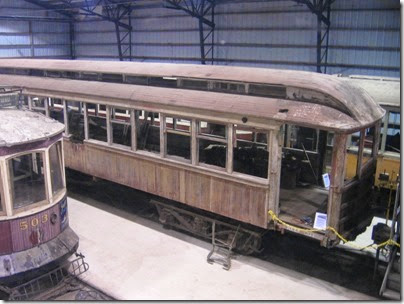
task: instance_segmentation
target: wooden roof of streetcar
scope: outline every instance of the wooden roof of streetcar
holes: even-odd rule
[[[352,85],[360,87],[370,94],[371,97],[380,105],[384,107],[400,108],[401,103],[400,92],[400,78],[390,78],[369,76],[357,75],[351,75],[349,76],[339,76],[341,80],[348,82]]]
[[[22,88],[24,94],[60,98],[70,100],[103,103],[120,107],[143,109],[152,111],[206,119],[214,117],[236,123],[241,123],[243,117],[247,117],[250,121],[258,123],[262,126],[269,126],[270,122],[289,123],[341,132],[351,132],[373,123],[373,120],[367,120],[364,124],[344,113],[328,106],[312,103],[272,98],[218,93],[214,92],[177,89],[171,89],[156,87],[88,81],[27,76],[0,75],[0,84],[5,85],[11,84]],[[379,108],[375,103],[375,107]]]
[[[335,108],[341,112],[346,113],[362,126],[368,125],[382,118],[385,112],[376,103],[368,93],[358,87],[352,86],[347,81],[342,81],[334,76],[310,72],[261,68],[238,67],[228,66],[214,66],[183,64],[124,62],[54,60],[44,59],[0,59],[0,68],[34,69],[45,70],[96,73],[105,73],[136,76],[159,77],[171,77],[200,79],[262,84],[270,84],[294,89],[292,93],[288,95],[288,99],[293,99],[296,91],[301,90],[297,95],[302,95],[306,105],[312,103],[318,103]]]
[[[64,125],[39,113],[27,110],[21,110],[10,108],[2,108],[0,111],[0,153],[2,147],[8,147],[35,142],[47,139],[61,133],[64,129]]]

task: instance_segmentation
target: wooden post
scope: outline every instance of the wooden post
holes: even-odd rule
[[[380,135],[381,121],[379,121],[375,124],[374,128],[374,132],[373,136],[374,138],[373,140],[372,153],[371,157],[375,159],[377,159],[380,140]]]
[[[197,137],[198,131],[198,125],[196,119],[192,119],[191,124],[191,161],[192,165],[198,165],[198,156],[199,152],[198,147],[198,141]]]
[[[233,124],[228,124],[227,127],[227,150],[226,169],[227,173],[229,173],[229,174],[233,173],[233,135],[234,129]]]
[[[106,107],[106,117],[107,135],[107,141],[108,145],[112,145],[113,139],[111,118],[111,108],[108,104]]]
[[[358,179],[362,178],[361,177],[361,172],[363,156],[364,143],[365,137],[365,129],[362,129],[360,132],[360,141],[358,149],[357,167],[357,171],[356,171]]]
[[[281,168],[282,148],[280,144],[279,138],[276,133],[280,134],[280,131],[271,130],[267,135],[267,139],[268,159],[268,177],[267,177],[269,181],[268,209],[273,211],[277,214],[279,214],[279,202],[280,172]]]
[[[137,116],[136,118],[137,113],[136,110],[132,109],[130,111],[131,135],[131,147],[132,151],[136,151],[137,149]]]
[[[65,135],[68,136],[69,134],[69,130],[68,113],[68,109],[67,102],[64,98],[62,101],[63,105],[63,112],[65,128]]]
[[[28,106],[29,110],[32,110],[32,97],[30,96],[28,96]]]
[[[382,139],[381,148],[381,152],[385,152],[388,129],[389,117],[390,111],[387,110],[385,115],[383,119],[383,130]]]
[[[89,138],[89,130],[88,117],[87,104],[85,103],[83,103],[84,126],[84,132],[85,140],[88,140]],[[80,104],[81,106],[81,103]]]
[[[51,99],[49,96],[48,98],[45,98],[44,100],[45,114],[48,118],[50,116],[49,113],[50,115],[49,110],[49,103]]]
[[[160,155],[162,158],[166,157],[166,131],[165,115],[161,114],[160,115]]]
[[[343,185],[344,187],[345,167],[345,163],[347,151],[346,149],[347,135],[343,134],[338,134],[336,133],[334,137],[334,145],[332,154],[332,158],[330,182],[330,187],[328,200],[327,217],[327,226],[330,226],[339,231],[339,225],[341,204]],[[327,233],[335,239],[336,236],[332,233]]]

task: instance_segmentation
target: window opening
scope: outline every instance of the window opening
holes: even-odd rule
[[[247,128],[235,125],[234,127],[235,135],[235,144],[233,148],[233,155],[234,159],[233,164],[233,171],[263,178],[268,178],[268,150],[267,141],[268,133],[265,131],[252,128]]]
[[[46,200],[46,194],[44,170],[43,153],[30,153],[28,154],[22,155],[9,160],[9,169],[12,188],[12,196],[13,208],[17,209],[42,201]]]
[[[49,106],[50,117],[62,123],[64,123],[63,104],[63,103],[61,99],[51,98],[50,101],[50,108]]]
[[[67,105],[67,115],[68,119],[69,133],[71,136],[72,141],[77,141],[81,142],[83,141],[85,137],[84,132],[84,119],[83,104],[82,102],[74,101],[66,101]]]
[[[99,110],[98,104],[95,104],[87,103],[88,121],[89,139],[99,140],[100,141],[107,142],[107,133],[106,112],[104,111],[99,111],[98,108]]]
[[[50,167],[51,177],[52,194],[54,195],[58,192],[64,188],[63,162],[62,157],[62,147],[61,142],[58,142],[51,146],[49,150]]]
[[[226,167],[227,149],[227,138],[226,125],[225,125],[203,121],[200,121],[198,125],[198,131],[197,135],[199,146],[199,163],[203,163],[220,167],[224,168]]]
[[[160,123],[159,113],[145,111],[139,110],[135,110],[137,131],[137,150],[144,150],[152,152],[159,153],[160,151],[160,132],[159,121]]]
[[[166,139],[167,151],[167,155],[178,156],[190,161],[191,153],[191,121],[186,119],[173,117],[166,117],[166,131],[167,135]]]
[[[351,180],[352,179],[357,176],[357,171],[359,154],[361,138],[361,134],[360,132],[356,132],[350,135],[350,140],[348,137],[347,151],[346,162],[345,167],[346,165],[345,181]]]
[[[374,141],[375,127],[370,127],[372,128],[368,128],[365,130],[364,147],[362,153],[362,164],[364,164],[368,162],[372,157],[373,151]]]
[[[385,151],[388,151],[400,153],[400,118],[401,114],[398,112],[389,112],[388,121],[388,125],[386,142]]]
[[[128,110],[114,107],[115,108],[111,108],[111,115],[112,137],[112,143],[131,147],[131,131],[132,133],[130,122],[130,114]]]

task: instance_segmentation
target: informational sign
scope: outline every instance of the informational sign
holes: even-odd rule
[[[330,180],[329,175],[330,174],[326,173],[322,175],[323,183],[325,188],[329,189],[330,185]]]
[[[322,213],[318,212],[316,212],[315,217],[313,228],[318,229],[325,230],[327,226],[327,214]]]

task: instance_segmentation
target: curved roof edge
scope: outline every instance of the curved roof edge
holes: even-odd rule
[[[218,80],[235,81],[250,83],[271,84],[300,89],[306,92],[302,94],[310,97],[303,101],[317,103],[335,108],[349,115],[355,120],[364,125],[382,118],[385,112],[379,107],[370,94],[362,89],[334,76],[302,71],[228,66],[212,66],[189,64],[151,63],[74,60],[36,59],[0,59],[0,68],[17,68],[74,71],[134,75],[169,77],[179,77]],[[307,93],[307,90],[312,91],[313,94]],[[323,96],[318,97],[318,93]]]

